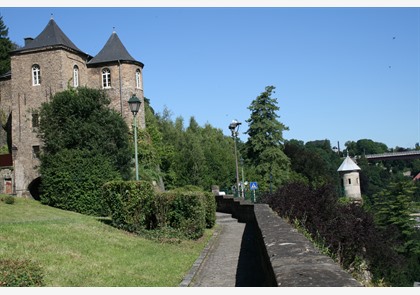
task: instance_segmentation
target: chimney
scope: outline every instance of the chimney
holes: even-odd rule
[[[26,37],[25,39],[24,37],[25,45],[25,46],[29,45],[34,39],[31,37]]]

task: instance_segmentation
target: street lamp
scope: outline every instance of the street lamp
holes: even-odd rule
[[[237,190],[239,194],[239,181],[238,162],[237,151],[236,142],[238,134],[239,126],[242,124],[234,119],[229,125],[229,130],[230,128],[232,135],[233,140],[234,139],[235,158],[236,166],[236,178]]]
[[[241,191],[242,195],[242,198],[245,199],[244,193],[245,191],[244,173],[244,160],[241,156],[240,160],[241,166],[242,180],[241,184],[242,192]]]
[[[141,103],[141,101],[137,98],[135,94],[133,94],[131,98],[128,101],[129,106],[134,118],[134,136],[135,156],[135,162],[136,176],[136,180],[139,180],[138,164],[137,141],[137,123],[136,116],[139,111]]]

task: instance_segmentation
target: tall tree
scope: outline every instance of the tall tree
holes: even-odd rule
[[[10,69],[10,57],[9,53],[15,48],[14,44],[11,42],[8,36],[8,29],[6,25],[4,23],[3,18],[4,17],[0,16],[0,75],[7,73]]]
[[[379,226],[386,227],[393,226],[396,230],[396,234],[393,239],[401,245],[396,250],[406,255],[415,252],[420,255],[420,241],[416,236],[417,229],[415,228],[416,222],[410,215],[415,212],[413,207],[414,187],[414,183],[410,180],[402,180],[404,181],[393,182],[379,194],[375,195],[372,211],[374,213],[376,222]]]
[[[262,190],[267,189],[271,185],[275,187],[283,183],[288,178],[290,167],[290,161],[283,151],[283,132],[290,129],[278,120],[279,117],[276,112],[280,109],[277,105],[277,99],[271,97],[275,90],[275,86],[267,86],[264,91],[254,100],[248,108],[251,112],[250,118],[246,122],[248,123],[249,129],[245,132],[249,137],[245,145],[247,159],[254,168],[256,176],[261,183],[260,187]]]
[[[106,213],[106,209],[100,195],[100,188],[106,181],[118,179],[128,179],[130,174],[131,148],[128,137],[129,129],[121,115],[108,107],[110,101],[105,92],[99,90],[84,88],[57,93],[49,103],[45,103],[41,106],[39,134],[44,143],[40,169],[42,177],[41,186],[41,202],[53,206],[82,213],[101,215]]]

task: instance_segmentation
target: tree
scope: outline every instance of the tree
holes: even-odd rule
[[[284,182],[288,178],[290,167],[290,161],[283,151],[283,131],[288,130],[286,126],[277,120],[279,117],[276,112],[280,109],[277,105],[277,99],[270,96],[274,93],[275,86],[267,86],[264,91],[254,100],[248,108],[251,112],[250,118],[246,121],[250,128],[245,132],[249,137],[245,145],[247,159],[254,168],[255,177],[261,182],[260,189],[265,190],[272,184],[276,187]]]
[[[403,180],[405,181],[393,182],[379,194],[375,195],[374,202],[372,206],[372,211],[375,216],[375,220],[378,225],[382,227],[388,227],[393,226],[396,230],[396,234],[394,238],[396,242],[400,243],[399,247],[395,250],[406,255],[415,252],[420,255],[420,241],[416,237],[416,222],[410,215],[414,212],[412,204],[414,195],[414,183],[410,180]]]
[[[332,149],[329,140],[324,140],[310,141],[305,144],[301,141],[293,139],[285,142],[284,149],[285,154],[290,158],[292,171],[316,187],[327,183],[334,184],[338,190],[340,184],[337,169],[342,161],[336,153]]]
[[[0,75],[2,75],[10,71],[10,57],[9,53],[16,47],[10,40],[8,36],[8,29],[6,25],[4,23],[3,18],[4,17],[0,16]]]
[[[376,142],[370,139],[361,139],[356,142],[352,141],[349,141],[345,143],[346,148],[350,156],[360,155],[359,156],[370,154],[377,154],[386,153],[388,150],[388,148],[384,143]]]
[[[44,144],[41,156],[41,202],[69,210],[90,214],[104,214],[104,208],[98,205],[100,187],[107,181],[117,179],[128,179],[132,170],[130,166],[132,152],[130,146],[128,137],[129,131],[128,127],[121,115],[108,107],[110,100],[103,91],[85,88],[79,88],[58,93],[47,103],[42,104],[40,111],[40,120],[39,135]]]
[[[154,111],[150,104],[150,100],[144,97],[145,109],[145,113],[146,129],[138,129],[138,152],[139,170],[140,178],[144,180],[145,179],[156,182],[161,190],[164,190],[164,185],[162,177],[162,173],[160,167],[165,150],[165,145],[161,142],[163,141],[162,134],[159,129],[159,123]]]

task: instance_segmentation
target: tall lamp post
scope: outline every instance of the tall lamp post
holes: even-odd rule
[[[242,187],[241,185],[242,191],[241,190],[242,195],[242,198],[245,199],[245,194],[244,196],[245,191],[245,187],[244,174],[244,160],[241,156],[240,161],[241,165],[242,181]]]
[[[239,127],[241,124],[241,123],[235,120],[234,120],[230,123],[229,128],[230,129],[232,134],[232,138],[234,139],[235,159],[236,165],[236,176],[237,192],[239,193],[240,188],[239,181],[238,162],[237,151],[236,142],[238,134]]]
[[[138,159],[137,144],[138,146],[137,139],[137,123],[136,116],[140,108],[141,102],[136,96],[134,93],[131,98],[128,101],[129,106],[134,118],[134,136],[135,156],[135,167],[136,179],[138,182],[139,178]]]

